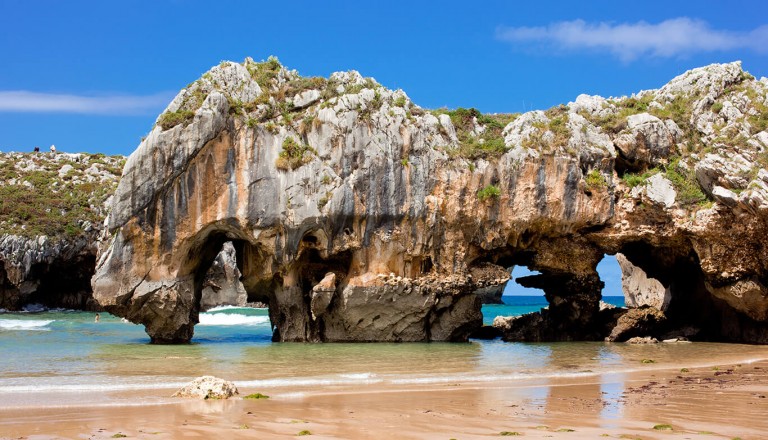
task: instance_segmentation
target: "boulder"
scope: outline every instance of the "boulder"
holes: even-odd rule
[[[644,188],[647,198],[653,202],[663,206],[666,208],[670,208],[675,202],[677,194],[671,182],[661,174],[655,174],[649,178]]]
[[[174,393],[172,397],[192,398],[205,400],[210,399],[227,399],[235,395],[239,394],[235,385],[231,382],[212,376],[202,376],[197,378]]]
[[[619,318],[615,326],[606,340],[610,342],[622,342],[641,335],[658,335],[664,333],[667,319],[663,312],[653,307],[642,307],[630,309]]]
[[[648,336],[644,337],[633,337],[627,340],[626,343],[631,344],[639,345],[648,344],[656,344],[660,342],[655,338]],[[667,343],[667,340],[663,341]]]
[[[648,113],[641,113],[627,117],[628,132],[621,135],[615,139],[614,143],[624,161],[631,167],[640,167],[640,163],[654,166],[664,163],[674,150],[677,140],[682,134],[681,130],[671,121],[666,122]]]

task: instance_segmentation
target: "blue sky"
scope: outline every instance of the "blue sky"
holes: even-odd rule
[[[758,77],[768,75],[768,7],[764,1],[653,1],[527,2],[505,1],[469,2],[464,1],[290,2],[150,0],[122,1],[73,1],[0,0],[0,151],[31,151],[33,147],[55,144],[60,151],[130,154],[150,129],[158,113],[180,89],[223,60],[265,59],[271,54],[304,75],[327,76],[334,71],[355,69],[391,88],[403,88],[416,103],[426,108],[473,106],[485,112],[515,112],[546,108],[571,101],[580,93],[619,96],[659,86],[688,69],[712,63],[742,60],[744,68]],[[606,259],[599,268],[609,292],[619,291],[620,275],[615,260]]]
[[[546,108],[573,100],[580,93],[616,96],[659,86],[685,70],[710,63],[743,60],[745,68],[758,77],[768,75],[768,7],[761,1],[516,2],[512,1],[468,2],[441,1],[437,2],[275,2],[158,0],[146,1],[62,1],[0,0],[0,151],[30,151],[34,145],[56,144],[59,150],[129,154],[152,125],[155,118],[175,93],[221,60],[265,59],[274,54],[286,65],[305,75],[327,75],[338,70],[356,69],[392,88],[403,88],[415,102],[427,108],[473,106],[485,112],[510,112]]]
[[[606,255],[596,267],[601,279],[605,284],[602,292],[603,296],[623,296],[621,281],[621,270],[615,256]],[[506,284],[503,296],[533,296],[544,295],[543,290],[539,289],[526,288],[518,284],[513,280]],[[512,275],[514,279],[538,273],[530,270],[524,266],[517,266],[513,268]]]

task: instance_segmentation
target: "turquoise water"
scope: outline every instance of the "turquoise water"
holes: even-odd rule
[[[272,343],[267,309],[221,308],[201,315],[192,344],[171,346],[150,344],[143,328],[106,314],[96,324],[93,313],[69,311],[50,311],[38,313],[0,313],[0,408],[11,406],[67,405],[86,400],[90,404],[125,399],[125,394],[164,398],[195,377],[208,374],[233,380],[240,388],[267,392],[276,398],[337,388],[354,389],[370,386],[410,386],[422,384],[484,383],[592,375],[680,365],[691,367],[726,358],[741,362],[768,357],[768,348],[733,344],[661,344],[654,346],[600,343],[563,343],[541,344],[505,343],[499,340],[461,343],[363,344],[326,344]],[[510,304],[483,307],[489,321],[497,314],[520,313],[536,310],[542,306],[541,300],[505,298]],[[657,362],[651,366],[640,363],[647,357]]]
[[[502,296],[503,305],[483,305],[483,320],[485,325],[491,325],[495,316],[516,316],[537,311],[549,305],[542,294],[537,296]],[[603,296],[603,301],[618,307],[624,307],[624,296]]]

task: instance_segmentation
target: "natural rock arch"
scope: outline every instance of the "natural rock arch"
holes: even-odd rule
[[[743,106],[742,116],[756,105],[733,97],[748,88],[765,98],[767,86],[745,75],[738,64],[716,65],[686,73],[661,89],[619,101],[583,96],[567,106],[515,116],[485,115],[469,110],[429,113],[412,104],[403,91],[390,91],[354,72],[336,73],[330,79],[302,78],[273,61],[220,64],[178,95],[126,165],[108,224],[115,237],[102,253],[93,282],[94,295],[109,311],[144,324],[155,342],[189,341],[196,318],[196,279],[219,240],[237,239],[243,256],[243,282],[247,290],[268,297],[276,341],[426,341],[465,340],[482,323],[476,290],[506,282],[481,264],[524,263],[542,274],[522,281],[545,290],[551,306],[538,330],[523,339],[598,339],[606,333],[599,323],[600,280],[595,269],[603,254],[623,253],[632,263],[671,286],[676,300],[688,304],[701,300],[724,318],[719,330],[710,329],[712,337],[754,341],[765,332],[767,253],[768,172],[760,166],[768,134],[754,133],[737,154],[753,158],[758,168],[744,171],[742,162],[725,159],[727,148],[712,130],[713,119],[750,132],[748,118],[715,114],[708,108],[716,99]],[[679,266],[689,272],[696,286],[684,289],[674,274]],[[723,154],[688,153],[707,144]],[[684,118],[664,106],[690,109]]]

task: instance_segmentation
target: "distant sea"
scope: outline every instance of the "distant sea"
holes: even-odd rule
[[[62,310],[20,313],[0,313],[0,407],[136,404],[167,401],[172,392],[197,376],[213,375],[234,381],[238,387],[266,393],[275,398],[297,398],[302,395],[337,389],[357,389],[368,386],[437,386],[458,383],[490,384],[499,381],[546,381],[556,377],[591,376],[675,365],[694,366],[727,357],[745,362],[758,356],[755,347],[733,344],[659,344],[655,346],[635,346],[597,342],[559,343],[506,343],[499,340],[462,343],[390,343],[370,344],[344,343],[312,344],[271,342],[271,329],[267,309],[220,307],[201,315],[192,343],[183,345],[151,345],[142,327],[102,312],[100,322],[94,322],[94,313]],[[542,297],[504,297],[506,305],[484,305],[485,322],[491,322],[497,314],[520,314],[537,310],[547,305]],[[640,363],[646,357],[656,361],[651,367]],[[621,298],[606,298],[613,303],[621,306]]]
[[[485,325],[491,325],[495,316],[517,316],[537,311],[549,305],[543,295],[536,296],[502,296],[502,300],[504,304],[483,305],[483,321]],[[624,296],[603,296],[602,301],[618,307],[625,307]]]

